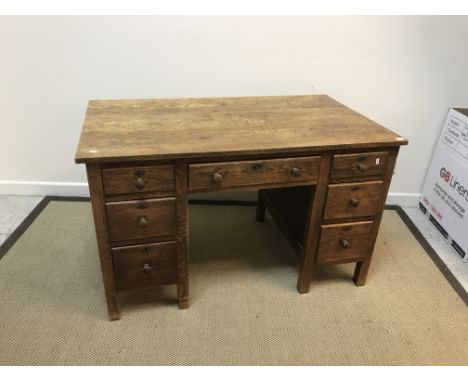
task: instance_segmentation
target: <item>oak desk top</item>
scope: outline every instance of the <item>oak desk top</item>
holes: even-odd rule
[[[322,151],[329,149],[364,148],[406,145],[407,140],[325,95],[252,97],[136,100],[90,100],[75,160],[77,163],[108,162],[165,159],[214,157],[230,154],[273,154]]]

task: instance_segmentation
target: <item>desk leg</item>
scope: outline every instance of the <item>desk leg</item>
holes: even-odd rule
[[[115,286],[112,255],[111,250],[107,227],[107,217],[104,200],[104,195],[100,170],[99,165],[87,164],[87,173],[93,213],[97,241],[102,275],[109,316],[110,320],[120,320],[119,300],[118,293]]]
[[[329,177],[331,162],[331,153],[327,153],[322,156],[320,167],[319,176],[313,198],[310,203],[306,225],[306,230],[305,235],[304,246],[301,258],[297,288],[300,293],[306,293],[309,291],[311,278],[312,276],[316,253],[319,241],[320,225],[322,218],[324,206],[326,201],[328,181]]]
[[[185,309],[189,307],[188,290],[188,165],[186,161],[180,160],[175,163],[176,200],[176,225],[177,247],[177,287],[178,303],[179,309]]]
[[[264,222],[265,218],[265,213],[266,209],[263,201],[262,190],[258,190],[257,195],[257,199],[256,216],[256,220],[259,222]]]
[[[398,147],[391,150],[388,157],[387,167],[385,175],[383,189],[381,194],[381,198],[379,202],[379,207],[378,211],[380,211],[375,217],[370,237],[366,255],[364,261],[357,263],[355,269],[353,278],[354,282],[357,286],[362,286],[365,284],[373,253],[375,244],[379,229],[384,209],[387,196],[396,161],[399,149]]]

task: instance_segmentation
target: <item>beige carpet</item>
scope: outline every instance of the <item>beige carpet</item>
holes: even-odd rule
[[[296,291],[297,264],[295,256],[269,217],[264,224],[255,223],[253,207],[190,206],[190,277],[191,309],[181,311],[176,308],[175,287],[163,287],[144,292],[123,294],[122,320],[108,322],[89,202],[51,202],[0,262],[0,364],[55,365],[147,365],[214,365],[218,364],[251,365],[429,365],[468,364],[468,309],[394,211],[385,212],[367,285],[357,288],[351,281],[353,266],[321,266],[308,294],[300,296]]]

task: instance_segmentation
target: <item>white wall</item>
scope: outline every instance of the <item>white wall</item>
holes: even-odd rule
[[[421,185],[448,106],[468,106],[468,17],[332,17],[0,17],[0,193],[83,195],[87,192],[84,166],[74,165],[74,156],[88,99],[283,95],[325,93],[411,140],[410,145],[402,148],[391,190],[392,202],[413,203]]]

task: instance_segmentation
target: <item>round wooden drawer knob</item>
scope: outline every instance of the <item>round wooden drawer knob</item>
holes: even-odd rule
[[[213,175],[213,179],[216,183],[220,183],[221,182],[223,178],[222,174],[221,174],[218,172],[214,172]]]
[[[353,197],[353,199],[352,197],[349,201],[350,205],[354,207],[358,207],[360,204],[360,203],[359,199]]]
[[[144,273],[148,273],[152,271],[153,267],[150,264],[146,263],[145,263],[142,268],[142,270]]]
[[[138,226],[143,228],[144,226],[145,228],[148,224],[148,223],[147,219],[143,216],[138,219]]]
[[[135,180],[135,184],[134,182],[136,188],[140,189],[144,188],[145,184],[144,180],[142,179],[144,178],[139,177]]]
[[[297,168],[295,167],[291,169],[291,174],[295,177],[299,177],[301,175],[302,171],[300,168]]]
[[[340,242],[341,247],[344,249],[348,249],[350,246],[350,244],[348,240],[344,239],[343,238]]]

